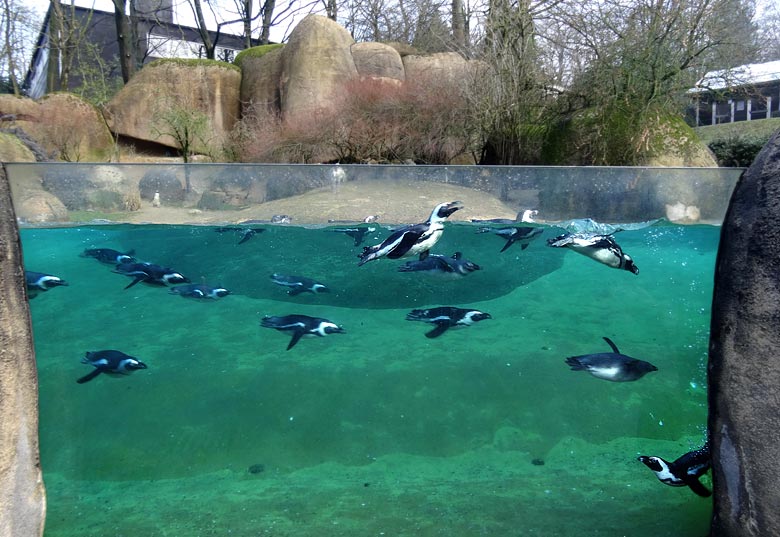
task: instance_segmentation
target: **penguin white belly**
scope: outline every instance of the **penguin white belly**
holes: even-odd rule
[[[577,251],[577,252],[585,255],[601,263],[609,266],[613,268],[620,268],[620,261],[619,257],[615,255],[615,253],[605,248],[599,249],[587,248],[574,246],[571,248]]]
[[[614,380],[617,376],[621,374],[621,369],[615,366],[611,367],[599,367],[589,366],[588,371],[595,377],[607,380]]]
[[[443,226],[438,226],[436,227],[432,226],[430,230],[422,235],[403,257],[414,256],[429,250],[437,243],[443,232]]]

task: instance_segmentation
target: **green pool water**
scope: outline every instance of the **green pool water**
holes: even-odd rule
[[[274,225],[239,246],[237,235],[194,226],[93,226],[21,230],[26,269],[58,275],[70,283],[30,300],[39,374],[41,458],[48,498],[46,536],[396,536],[705,536],[712,503],[686,489],[664,486],[636,459],[641,453],[673,459],[703,443],[706,420],[706,363],[713,274],[719,227],[658,225],[614,235],[640,268],[638,275],[612,269],[575,253],[544,245],[562,230],[550,227],[524,251],[516,245],[499,254],[504,240],[468,224],[449,224],[434,252],[449,255],[459,250],[482,269],[459,279],[396,271],[402,261],[381,259],[360,267],[352,237],[326,230]],[[134,250],[139,259],[172,267],[194,281],[225,286],[234,293],[218,301],[195,301],[143,283],[124,290],[131,280],[94,260],[78,256],[85,247]],[[659,369],[636,382],[610,383],[567,368],[567,356],[610,351],[603,337],[610,337],[625,354],[654,363]],[[410,309],[445,305],[476,308],[491,314],[491,319],[429,340],[430,325],[404,320]],[[303,340],[287,352],[288,335],[258,326],[262,316],[295,313],[327,318],[344,327],[347,333]],[[91,370],[80,361],[86,351],[117,349],[143,360],[149,367],[124,378],[101,376],[81,386],[74,381]],[[273,272],[309,276],[331,287],[329,294],[290,296],[269,278]],[[389,231],[382,227],[367,236],[366,244],[378,243]]]

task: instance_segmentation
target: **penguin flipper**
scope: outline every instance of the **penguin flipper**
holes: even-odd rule
[[[86,383],[101,374],[101,370],[99,369],[95,369],[88,374],[78,379],[77,380],[76,382],[80,384]]]
[[[428,338],[436,338],[442,335],[449,327],[449,325],[445,323],[440,323],[432,330],[426,333],[425,336]]]
[[[422,261],[428,258],[430,250],[425,250],[419,254],[419,261]]]
[[[521,245],[521,250],[524,250],[528,248],[529,244],[530,243],[524,243],[522,244]]]
[[[295,346],[300,339],[301,339],[304,334],[304,330],[298,330],[293,333],[293,334],[291,339],[286,349],[288,351]]]
[[[509,240],[508,238],[505,244],[500,251],[500,253],[506,251],[514,242],[514,240],[510,238]]]
[[[713,493],[708,489],[695,477],[690,478],[685,480],[685,482],[690,488],[694,493],[702,497],[710,497]]]
[[[617,347],[611,339],[605,336],[603,338],[606,342],[612,349],[614,353],[619,354],[621,354]]]
[[[136,277],[133,281],[124,288],[125,290],[130,288],[134,286],[140,282],[144,281],[147,278],[143,277]]]

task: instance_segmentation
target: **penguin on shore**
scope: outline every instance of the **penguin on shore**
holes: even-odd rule
[[[491,232],[507,240],[500,252],[504,252],[516,242],[520,244],[521,250],[525,250],[535,238],[543,233],[543,229],[538,227],[520,226],[522,227],[505,227],[496,229],[488,227],[481,228],[477,233],[482,233]]]
[[[424,334],[428,338],[437,338],[451,328],[458,328],[467,327],[479,321],[493,318],[490,314],[477,310],[460,308],[447,306],[433,308],[413,310],[406,315],[406,320],[427,322],[436,325],[434,329]]]
[[[317,318],[304,315],[294,314],[283,316],[266,316],[261,319],[261,327],[272,328],[284,332],[288,332],[293,335],[287,347],[288,351],[295,346],[300,339],[305,336],[313,336],[324,337],[329,334],[338,333],[345,333],[345,330],[331,321],[323,318]]]
[[[660,457],[639,455],[638,460],[647,466],[661,482],[670,486],[679,487],[687,486],[696,494],[702,497],[709,497],[713,493],[703,485],[698,479],[711,468],[711,458],[708,441],[702,448],[688,452],[672,462],[667,461]]]
[[[143,369],[147,369],[147,365],[136,358],[117,350],[99,350],[101,351],[86,352],[84,358],[82,358],[81,363],[91,365],[96,368],[88,374],[78,379],[76,383],[83,384],[95,378],[102,373],[114,376],[128,375],[137,370]]]
[[[172,269],[151,263],[145,262],[143,263],[124,263],[118,264],[113,272],[125,275],[133,278],[133,281],[125,287],[126,290],[141,282],[151,285],[161,286],[165,286],[186,283],[190,283],[190,280]]]
[[[439,204],[435,207],[426,221],[418,224],[404,226],[396,230],[380,244],[364,248],[363,252],[358,256],[360,260],[358,266],[362,265],[370,261],[384,257],[394,259],[419,255],[421,260],[426,258],[429,251],[441,237],[444,227],[443,223],[452,214],[463,207],[462,202],[458,201]]]
[[[29,298],[34,298],[40,293],[59,286],[68,286],[67,282],[59,277],[44,273],[29,271],[25,270],[25,277],[27,292]]]
[[[178,285],[170,289],[170,293],[186,298],[203,299],[219,299],[232,293],[229,290],[222,287],[214,287],[203,284],[188,284],[184,285]]]
[[[548,240],[547,244],[552,247],[560,248],[565,247],[612,268],[627,270],[636,275],[640,272],[630,255],[624,252],[611,235],[605,235],[589,233],[567,233]]]
[[[275,273],[270,276],[274,284],[289,288],[288,295],[293,296],[306,292],[314,294],[331,291],[325,285],[312,279],[306,277],[286,275]]]
[[[431,254],[422,260],[414,260],[408,261],[403,265],[399,266],[397,270],[400,272],[425,272],[437,274],[460,276],[464,276],[482,268],[478,265],[462,257],[462,252],[455,252],[451,257],[447,257],[437,254]]]
[[[114,265],[124,263],[131,263],[135,262],[135,251],[131,250],[125,253],[109,248],[95,248],[93,249],[85,249],[81,256],[86,257],[93,258],[104,264],[110,264]]]
[[[616,345],[607,337],[602,337],[614,352],[610,353],[599,353],[568,357],[565,361],[573,371],[586,371],[597,378],[614,382],[623,382],[636,381],[650,372],[657,371],[657,367],[646,361],[636,359],[620,353]]]

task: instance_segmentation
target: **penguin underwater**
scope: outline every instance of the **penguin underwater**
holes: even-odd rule
[[[567,233],[547,240],[549,246],[558,248],[566,247],[612,268],[627,270],[636,275],[640,272],[630,255],[626,254],[611,235],[605,235],[589,233]]]
[[[108,374],[112,376],[128,375],[137,370],[142,369],[147,369],[147,365],[136,358],[117,350],[99,350],[101,351],[86,352],[84,358],[82,358],[81,363],[91,365],[95,367],[93,371],[77,380],[77,383],[82,384],[87,382],[93,379],[102,373]]]
[[[230,226],[228,227],[219,227],[215,228],[215,232],[221,233],[230,232],[238,232],[240,236],[240,240],[237,244],[239,245],[244,243],[251,239],[256,234],[264,232],[266,230],[263,228],[256,228],[240,227]]]
[[[504,252],[517,241],[521,245],[521,250],[525,250],[534,239],[543,233],[542,228],[525,226],[519,227],[507,227],[495,229],[488,227],[481,228],[477,233],[482,233],[491,232],[507,240],[500,252]]]
[[[476,310],[447,306],[427,309],[416,309],[407,314],[406,320],[427,322],[437,325],[434,329],[424,334],[428,338],[436,338],[440,336],[450,328],[458,328],[470,326],[476,322],[493,318],[490,314]]]
[[[447,257],[437,254],[431,254],[422,260],[415,260],[409,261],[397,268],[398,272],[419,272],[417,271],[449,275],[464,276],[474,271],[482,269],[479,265],[463,258],[461,252],[455,252],[451,257]]]
[[[270,276],[274,284],[290,288],[287,293],[291,296],[295,296],[304,292],[308,292],[315,294],[322,292],[330,292],[330,290],[323,284],[309,278],[297,276],[291,276],[275,273]]]
[[[29,271],[25,270],[25,276],[26,286],[29,298],[34,298],[41,292],[45,292],[55,287],[62,286],[68,286],[67,282],[59,277],[44,273]]]
[[[131,250],[125,253],[109,248],[96,248],[94,249],[85,249],[81,256],[95,259],[102,263],[109,264],[113,264],[132,263],[136,261],[134,257],[135,251]]]
[[[387,257],[391,259],[419,255],[422,260],[428,255],[428,251],[436,244],[441,236],[444,228],[443,222],[457,210],[463,208],[462,202],[458,201],[439,204],[435,207],[426,221],[418,224],[404,226],[396,230],[380,244],[364,248],[363,252],[359,256],[358,266],[382,257]]]
[[[659,481],[670,486],[680,487],[687,486],[696,494],[703,497],[709,497],[712,493],[698,479],[711,468],[711,459],[708,441],[702,448],[688,452],[672,462],[667,461],[657,456],[639,456],[637,460],[641,462],[654,472]]]
[[[113,272],[135,278],[132,282],[125,287],[125,289],[132,287],[140,282],[146,283],[151,285],[164,286],[183,283],[190,283],[190,280],[172,269],[146,262],[144,263],[124,263],[118,264]]]
[[[621,354],[616,345],[608,337],[602,337],[612,349],[613,353],[599,353],[568,357],[565,361],[573,371],[587,371],[594,377],[614,382],[621,382],[636,381],[651,371],[657,371],[657,367],[650,363]]]
[[[221,287],[214,287],[203,284],[188,284],[184,285],[179,285],[171,288],[169,292],[186,298],[205,299],[219,299],[232,293],[229,290]]]
[[[267,316],[263,317],[260,323],[261,327],[272,328],[284,332],[292,332],[292,337],[287,347],[288,351],[297,344],[300,339],[305,336],[316,336],[323,337],[329,334],[346,332],[343,328],[328,320],[323,318],[317,318],[304,315],[293,314],[284,316]]]

